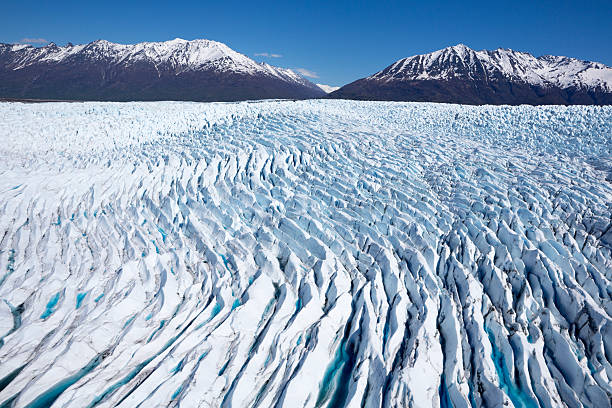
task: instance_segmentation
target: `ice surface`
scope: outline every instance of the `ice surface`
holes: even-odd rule
[[[333,101],[236,103],[98,103],[0,104],[0,405],[20,407],[280,406],[295,407],[481,406],[498,407],[608,407],[612,393],[612,107],[479,107],[418,103]]]

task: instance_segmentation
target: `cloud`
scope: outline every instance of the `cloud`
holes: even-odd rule
[[[258,56],[270,58],[282,58],[282,55],[280,54],[264,52],[260,53],[256,53],[253,55]]]
[[[303,76],[311,78],[319,78],[318,74],[316,72],[303,68],[296,68],[295,70],[300,74]]]
[[[50,41],[44,38],[23,38],[18,42],[21,44],[46,44],[50,42]]]

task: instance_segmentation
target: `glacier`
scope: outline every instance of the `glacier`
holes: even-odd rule
[[[612,395],[612,107],[465,106],[440,104],[314,100],[225,103],[0,103],[0,407],[273,407],[610,407]]]

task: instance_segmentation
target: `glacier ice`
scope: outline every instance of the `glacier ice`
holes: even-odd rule
[[[481,107],[422,103],[351,102],[338,100],[225,103],[0,103],[0,406],[28,407],[271,406],[342,407],[435,406],[452,407],[608,407],[612,396],[612,107]]]

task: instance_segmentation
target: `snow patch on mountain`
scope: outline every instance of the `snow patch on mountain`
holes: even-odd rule
[[[323,84],[316,84],[317,86],[327,93],[330,93],[340,88],[341,87],[336,86],[332,86]]]

